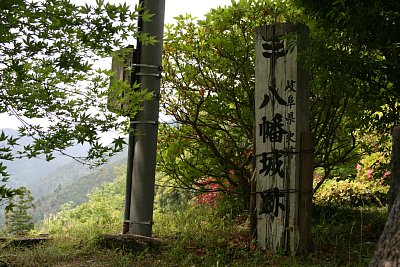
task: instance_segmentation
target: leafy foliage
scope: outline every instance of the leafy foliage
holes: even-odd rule
[[[164,174],[156,173],[156,184],[155,191],[154,208],[156,212],[163,213],[170,211],[181,210],[187,208],[191,201],[195,195],[195,191],[189,190],[180,186],[177,182],[172,179]]]
[[[73,203],[64,204],[59,213],[44,220],[43,230],[49,233],[73,235],[80,234],[84,236],[88,235],[87,231],[96,231],[95,233],[105,233],[110,231],[115,232],[122,223],[124,202],[124,193],[125,177],[123,167],[116,169],[116,179],[110,183],[103,183],[100,189],[95,189],[92,193],[88,195],[88,201],[81,204],[73,208]],[[89,233],[93,236],[93,232]]]
[[[142,8],[138,5],[133,11],[126,4],[114,5],[98,0],[95,6],[73,4],[68,0],[30,1],[18,0],[15,1],[2,1],[0,11],[1,22],[0,33],[0,113],[7,113],[21,121],[20,136],[29,136],[35,139],[33,144],[26,145],[15,155],[8,155],[10,144],[2,146],[1,160],[10,160],[14,157],[26,157],[31,158],[43,154],[48,161],[54,158],[54,151],[65,154],[65,149],[76,143],[86,143],[90,145],[87,156],[75,158],[80,161],[85,161],[95,165],[104,162],[106,157],[120,150],[124,143],[123,138],[117,137],[110,146],[102,145],[99,134],[111,131],[118,132],[125,128],[126,122],[107,110],[107,89],[112,72],[96,67],[95,60],[112,55],[114,50],[133,38],[140,38],[145,43],[155,43],[154,38],[145,33],[136,33],[136,21]],[[140,102],[149,98],[149,94],[145,92],[138,92],[131,107],[132,114],[140,109]],[[0,190],[2,199],[11,195],[11,191],[3,184]],[[143,19],[147,20],[151,17],[147,12],[143,12]],[[2,164],[0,170],[3,177],[7,177]]]
[[[357,180],[349,180],[349,179],[338,181],[331,179],[326,182],[314,196],[314,201],[319,204],[341,207],[339,206],[353,206],[357,207],[370,206],[376,206],[380,207],[388,204],[388,191],[389,187],[387,185],[383,185],[375,181]]]
[[[311,120],[311,127],[317,136],[316,165],[325,169],[325,178],[330,176],[336,166],[346,162],[358,160],[358,147],[364,145],[363,136],[377,133],[382,140],[388,139],[393,126],[399,124],[398,110],[400,93],[399,86],[399,34],[394,25],[398,24],[400,17],[400,4],[396,1],[361,1],[357,0],[331,1],[322,1],[296,0],[297,5],[304,13],[304,22],[310,27],[310,49],[303,56],[312,74],[311,117],[319,119]],[[316,185],[316,190],[323,183],[324,179]],[[377,152],[379,148],[371,152]]]
[[[250,187],[249,182],[252,176],[254,124],[254,27],[274,22],[299,21],[310,24],[310,45],[308,51],[301,55],[307,64],[311,74],[310,115],[310,129],[316,136],[315,167],[323,167],[325,178],[330,176],[336,167],[347,162],[355,162],[359,157],[357,148],[360,143],[359,136],[370,130],[372,118],[370,113],[381,109],[385,104],[387,99],[383,98],[373,102],[373,106],[366,103],[366,89],[373,94],[369,84],[353,73],[361,72],[366,75],[380,59],[377,54],[365,52],[359,57],[338,33],[334,34],[318,27],[308,18],[303,15],[300,8],[294,8],[291,2],[274,3],[267,1],[232,1],[232,6],[213,10],[207,15],[205,20],[197,22],[190,15],[178,17],[175,25],[168,26],[165,38],[165,64],[164,92],[163,107],[166,113],[174,118],[176,124],[162,127],[160,141],[161,154],[159,164],[161,170],[188,188],[197,188],[204,179],[214,179],[222,191],[232,186],[235,192],[246,200],[249,195]],[[323,183],[323,179],[316,186],[315,191]]]
[[[160,170],[178,181],[187,188],[202,188],[206,190],[206,185],[199,183],[207,178],[213,179],[220,190],[227,190],[231,185],[246,202],[250,191],[249,181],[252,175],[252,160],[254,113],[254,35],[253,30],[256,26],[276,21],[284,21],[289,17],[298,15],[285,3],[274,3],[270,1],[242,1],[232,1],[232,6],[214,9],[209,12],[204,20],[197,21],[190,15],[178,17],[175,24],[167,26],[164,41],[164,65],[165,73],[162,106],[165,113],[173,117],[176,124],[162,126],[160,132],[160,151],[159,164]]]
[[[9,175],[7,171],[7,167],[5,165],[3,161],[8,160],[12,160],[13,158],[12,152],[12,148],[16,143],[17,139],[11,136],[7,136],[3,130],[0,135],[0,175],[1,179],[0,186],[0,200],[4,198],[10,198],[14,196],[19,191],[12,190],[9,188],[7,188],[5,183],[9,180]]]
[[[390,172],[388,170],[387,157],[382,152],[378,152],[367,154],[359,148],[360,153],[364,154],[357,163],[350,162],[342,165],[332,171],[333,178],[327,180],[315,194],[314,197],[315,204],[340,207],[343,206],[359,207],[370,206],[377,206],[379,207],[388,205],[388,196]],[[369,136],[361,138],[370,141],[370,146],[373,146],[373,138]]]
[[[358,114],[359,120],[365,127],[369,126],[385,134],[390,133],[391,126],[399,124],[399,119],[396,115],[399,103],[400,70],[399,66],[400,50],[398,46],[400,36],[396,26],[400,20],[400,5],[398,1],[362,1],[356,0],[334,1],[319,1],[297,0],[308,16],[308,23],[319,40],[318,45],[314,47],[311,65],[326,71],[326,80],[330,81],[335,78],[343,76],[347,83],[352,83],[357,90],[353,91],[352,98],[356,108],[351,110]],[[344,87],[340,86],[334,89],[345,92]]]

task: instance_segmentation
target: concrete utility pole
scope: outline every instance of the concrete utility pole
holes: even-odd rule
[[[147,89],[153,92],[154,98],[150,101],[144,102],[144,109],[131,122],[131,127],[134,127],[135,132],[133,157],[133,163],[130,198],[129,229],[128,233],[143,236],[152,236],[154,192],[155,180],[156,154],[158,127],[160,85],[163,43],[163,34],[164,20],[165,0],[142,0],[143,8],[154,15],[149,22],[144,21],[142,25],[142,31],[156,37],[157,41],[155,45],[137,45],[140,61],[135,63],[136,73],[141,83],[141,89]]]

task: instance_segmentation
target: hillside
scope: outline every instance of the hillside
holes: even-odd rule
[[[123,154],[119,154],[116,159],[109,163],[98,168],[90,170],[83,166],[73,169],[73,173],[68,176],[68,168],[60,168],[61,172],[56,174],[58,179],[51,180],[51,178],[47,176],[52,185],[52,190],[46,190],[47,194],[41,194],[36,191],[36,187],[32,188],[33,195],[36,200],[34,203],[36,207],[34,217],[34,221],[37,222],[43,219],[47,215],[56,213],[62,205],[72,202],[73,206],[78,205],[86,201],[87,201],[87,194],[91,193],[96,188],[100,187],[102,183],[114,181],[115,177],[114,168],[126,164],[126,158]],[[61,177],[65,177],[65,180],[60,180]],[[46,181],[45,177],[42,181]]]
[[[64,187],[72,183],[81,177],[93,172],[90,168],[82,164],[75,161],[73,161],[58,167],[52,171],[38,178],[31,182],[28,182],[26,185],[30,190],[35,199],[45,196],[52,192],[61,186]]]
[[[16,187],[25,186],[30,187],[41,177],[47,176],[54,171],[59,168],[65,165],[74,161],[72,158],[64,156],[60,154],[55,154],[55,159],[51,161],[47,161],[43,158],[39,157],[30,159],[25,158],[21,159],[16,159],[13,161],[5,161],[4,163],[7,167],[10,175],[9,184],[12,187]],[[87,151],[88,147],[85,145],[76,145],[65,152],[75,156],[80,156],[84,155]],[[24,137],[18,140],[18,146],[14,147],[13,154],[16,155],[18,150],[19,150],[25,145],[32,144],[32,138]],[[11,136],[18,137],[18,131],[11,129],[0,129],[0,133],[3,130],[6,135]]]
[[[92,169],[68,157],[57,154],[55,159],[49,162],[41,158],[23,159],[19,159],[9,162],[5,162],[10,176],[8,185],[12,187],[26,186],[31,191],[36,209],[33,215],[36,223],[42,219],[44,215],[57,212],[62,205],[66,203],[72,202],[76,205],[81,203],[87,200],[86,195],[92,192],[93,189],[100,186],[103,182],[112,181],[114,178],[114,167],[126,164],[127,158],[127,147],[125,150],[111,158],[108,163],[102,166]],[[85,154],[88,148],[86,145],[77,145],[66,151],[69,155],[80,156]],[[32,143],[32,139],[24,137],[19,140],[19,147],[15,147],[14,154],[22,146]],[[17,136],[18,132],[11,129],[1,129],[8,135]],[[4,219],[4,211],[0,208],[0,226]]]

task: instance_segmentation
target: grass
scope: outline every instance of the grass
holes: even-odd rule
[[[78,225],[69,227],[81,227],[83,229],[66,232],[64,228],[53,233],[53,240],[31,248],[3,248],[0,255],[0,260],[7,262],[9,266],[114,266],[265,266],[367,266],[386,219],[386,209],[370,208],[338,208],[323,206],[316,207],[314,211],[314,222],[313,232],[314,252],[304,257],[294,257],[278,255],[270,251],[260,251],[249,239],[248,232],[249,222],[246,214],[233,218],[229,215],[224,215],[210,208],[193,206],[183,210],[155,214],[154,235],[164,241],[162,246],[157,249],[144,249],[136,251],[124,251],[116,249],[104,249],[97,245],[95,235],[102,232],[100,225],[87,228]],[[115,224],[113,228],[107,228],[107,233],[119,232],[120,225]]]
[[[368,265],[385,224],[387,215],[387,208],[368,207],[360,208],[319,206],[315,208],[313,226],[314,242],[316,257],[322,260],[324,257],[329,264],[325,266],[368,266]]]

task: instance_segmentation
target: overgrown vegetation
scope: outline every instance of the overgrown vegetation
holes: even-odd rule
[[[175,124],[160,127],[160,153],[158,161],[159,169],[181,186],[191,188],[211,185],[203,181],[212,181],[222,190],[233,192],[232,197],[239,196],[247,205],[250,194],[250,182],[253,172],[254,127],[255,104],[254,99],[255,76],[254,71],[254,27],[276,22],[305,23],[310,31],[308,49],[301,55],[310,73],[310,131],[316,135],[315,160],[314,167],[323,169],[322,176],[315,185],[315,193],[326,179],[333,179],[338,168],[343,169],[347,164],[356,163],[366,154],[381,152],[386,148],[391,127],[398,122],[398,116],[393,116],[399,105],[399,90],[395,88],[398,83],[398,66],[384,56],[385,52],[392,59],[400,50],[394,45],[397,35],[391,36],[379,32],[387,30],[381,25],[397,22],[399,6],[396,1],[392,1],[386,6],[379,1],[367,5],[357,1],[330,1],[326,5],[304,0],[275,2],[266,0],[255,1],[242,0],[233,2],[231,6],[211,10],[203,20],[197,21],[189,15],[177,17],[176,24],[167,26],[165,32],[164,74],[162,106],[164,112],[174,118]],[[366,29],[357,23],[364,18],[362,13],[353,12],[352,6],[349,2],[382,24]],[[388,162],[390,155],[387,149],[379,163]],[[370,39],[378,33],[384,40]],[[392,14],[388,10],[388,5],[395,9]],[[359,38],[367,38],[365,46]],[[338,27],[330,27],[331,23]]]
[[[162,103],[165,113],[174,117],[175,124],[161,126],[159,165],[160,174],[157,184],[154,235],[165,241],[159,249],[143,249],[135,251],[101,248],[96,235],[103,233],[120,233],[122,226],[124,170],[120,168],[115,182],[105,184],[88,196],[88,201],[78,206],[64,205],[60,211],[48,218],[30,234],[49,233],[53,239],[39,246],[27,249],[2,245],[4,253],[0,258],[12,266],[235,266],[367,266],[385,221],[388,198],[387,191],[390,183],[388,137],[391,127],[399,123],[399,35],[395,28],[399,23],[399,1],[364,1],[354,0],[317,2],[305,0],[275,2],[264,0],[257,1],[239,0],[230,7],[213,9],[202,21],[196,21],[190,16],[180,16],[175,25],[166,27],[164,75],[165,96]],[[105,157],[121,149],[124,142],[121,138],[115,139],[112,147],[105,147],[98,142],[100,132],[120,129],[126,124],[110,113],[88,114],[87,110],[95,106],[105,112],[105,90],[110,74],[106,71],[95,72],[82,56],[83,52],[93,53],[95,57],[107,54],[125,38],[125,27],[111,22],[126,22],[131,31],[139,10],[129,11],[125,5],[115,6],[98,2],[98,8],[73,6],[67,1],[53,0],[37,4],[22,0],[13,4],[3,4],[1,11],[6,21],[0,47],[3,52],[4,93],[0,97],[0,112],[10,112],[19,117],[47,117],[53,123],[48,129],[28,124],[19,130],[20,134],[36,138],[34,143],[19,152],[20,156],[33,157],[43,153],[49,161],[53,156],[53,151],[62,151],[75,142],[89,142],[91,146],[87,159],[103,162]],[[254,77],[253,28],[268,22],[304,22],[310,28],[310,48],[302,55],[312,76],[310,100],[311,105],[310,128],[316,136],[313,232],[314,252],[305,258],[281,255],[259,250],[254,240],[249,239],[248,203],[254,160]],[[19,141],[2,133],[0,137],[0,160],[13,160],[12,148]],[[54,47],[43,41],[67,29],[72,39]],[[85,34],[92,25],[96,30],[100,24],[96,19],[108,20],[108,31],[93,31],[93,36]],[[20,192],[1,185],[0,199],[9,198]],[[151,97],[144,91],[133,104],[134,113],[141,107],[136,104]],[[72,88],[87,78],[92,83],[82,91]],[[9,178],[5,168],[0,161],[0,175],[4,183]],[[13,30],[20,24],[31,30],[18,34]],[[43,58],[46,48],[55,55]],[[66,93],[58,87],[59,83],[72,92]],[[17,14],[17,20],[11,20],[10,11]],[[23,50],[15,51],[8,48],[20,46]],[[74,99],[84,91],[85,98]],[[24,105],[13,106],[16,100]],[[41,13],[42,9],[51,13]]]
[[[37,246],[29,248],[17,247],[3,247],[0,259],[12,266],[160,266],[347,266],[367,266],[386,219],[386,207],[333,205],[321,198],[314,207],[313,235],[314,251],[307,257],[293,257],[275,254],[268,251],[260,251],[253,240],[249,240],[249,223],[248,214],[235,210],[235,204],[229,202],[230,198],[224,198],[224,193],[218,193],[216,205],[197,201],[196,196],[208,193],[198,192],[188,192],[182,189],[173,188],[174,194],[169,194],[170,187],[159,187],[156,198],[154,236],[162,240],[162,245],[156,249],[144,248],[136,250],[106,249],[98,244],[98,233],[116,234],[121,232],[123,217],[125,166],[116,169],[116,179],[111,183],[105,183],[88,196],[88,201],[76,207],[64,206],[60,212],[48,218],[30,234],[34,235],[48,233],[53,239]],[[157,184],[162,185],[166,178],[159,174]]]

